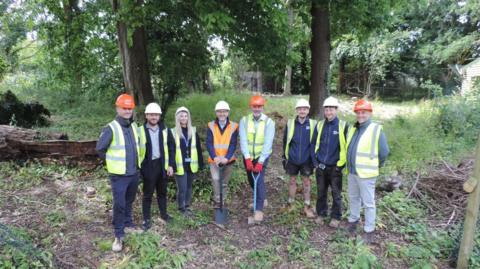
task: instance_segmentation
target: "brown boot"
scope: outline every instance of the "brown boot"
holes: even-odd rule
[[[264,217],[264,215],[262,211],[255,211],[254,216],[254,221],[257,222],[262,222]]]
[[[305,206],[304,208],[304,212],[308,219],[309,218],[315,218],[315,215],[313,211],[310,207],[311,206]]]
[[[340,225],[340,221],[336,219],[333,218],[333,220],[332,218],[329,224],[329,227],[337,229],[339,226]]]
[[[319,216],[315,219],[315,223],[319,225],[324,225],[325,223],[324,217]]]
[[[375,244],[375,235],[374,231],[370,232],[365,232],[362,237],[362,241],[363,240],[365,244],[372,245],[370,244]]]

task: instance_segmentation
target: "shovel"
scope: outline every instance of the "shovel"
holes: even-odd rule
[[[220,175],[220,208],[216,208],[215,211],[215,223],[220,225],[224,225],[227,223],[228,219],[228,209],[226,208],[224,208],[223,191],[223,172],[221,168]],[[220,168],[225,165],[221,164],[219,166]]]
[[[257,190],[257,186],[258,178],[260,177],[260,173],[259,172],[255,178],[255,174],[252,172],[251,174],[254,181],[253,199],[253,213],[255,213],[256,207]],[[255,224],[255,221],[253,216],[249,216],[251,217],[248,217],[248,225]]]

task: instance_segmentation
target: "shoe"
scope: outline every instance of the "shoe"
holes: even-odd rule
[[[126,227],[124,228],[124,232],[127,234],[137,234],[142,232],[143,231],[139,229],[134,226],[130,227]]]
[[[315,219],[315,223],[319,225],[323,225],[325,224],[325,220],[324,217],[320,216],[319,216]]]
[[[364,243],[370,245],[370,244],[374,244],[375,242],[375,232],[373,231],[371,232],[366,232],[362,235],[362,239]]]
[[[254,216],[254,221],[257,222],[262,222],[264,217],[264,215],[262,211],[255,211]]]
[[[122,251],[123,245],[123,240],[120,238],[118,238],[116,237],[112,245],[112,251],[117,252],[118,252]]]
[[[170,215],[166,214],[165,215],[161,215],[161,219],[167,223],[170,223],[173,219]]]
[[[329,224],[329,227],[337,229],[338,228],[340,224],[340,220],[338,220],[334,218],[332,218]]]
[[[151,220],[146,220],[142,223],[142,227],[144,231],[146,231],[150,229],[151,227]]]
[[[311,206],[305,206],[304,208],[304,212],[308,219],[309,218],[315,218],[315,215],[313,211],[310,207]]]
[[[356,234],[357,227],[358,223],[358,221],[354,221],[356,222],[349,222],[347,226],[347,230],[351,236],[355,236]]]

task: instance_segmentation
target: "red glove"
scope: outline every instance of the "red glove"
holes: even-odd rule
[[[259,163],[256,163],[255,167],[253,168],[253,172],[256,173],[261,173],[263,169],[263,164]]]
[[[246,169],[249,173],[250,172],[254,170],[254,167],[251,159],[250,158],[245,160],[246,165]]]

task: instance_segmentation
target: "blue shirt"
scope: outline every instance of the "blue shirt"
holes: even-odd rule
[[[313,153],[312,157],[314,165],[316,166],[320,163],[329,166],[335,166],[340,158],[339,121],[339,120],[336,116],[333,120],[329,121],[325,119],[321,135],[318,133],[319,131],[316,126],[314,133],[312,144],[312,153]],[[320,135],[320,143],[318,151],[314,153],[315,149],[318,135]]]
[[[266,121],[265,128],[264,139],[264,143],[263,148],[258,161],[263,164],[270,155],[272,150],[273,141],[275,134],[275,124],[273,120],[269,119],[266,115],[262,113],[258,119],[253,118],[256,129],[260,121]],[[245,159],[251,158],[248,148],[248,140],[246,128],[247,126],[247,117],[243,117],[239,123],[239,131],[241,151]]]
[[[235,153],[236,147],[237,147],[238,129],[237,130],[233,132],[230,141],[227,153],[225,157],[225,158],[229,160],[232,158]],[[212,160],[216,157],[214,146],[214,139],[212,131],[208,127],[207,129],[207,133],[206,144],[209,155]],[[215,120],[215,124],[219,126],[220,132],[223,134],[226,128],[229,124],[231,124],[228,118],[227,119],[223,126],[222,125],[218,120],[218,119]]]

